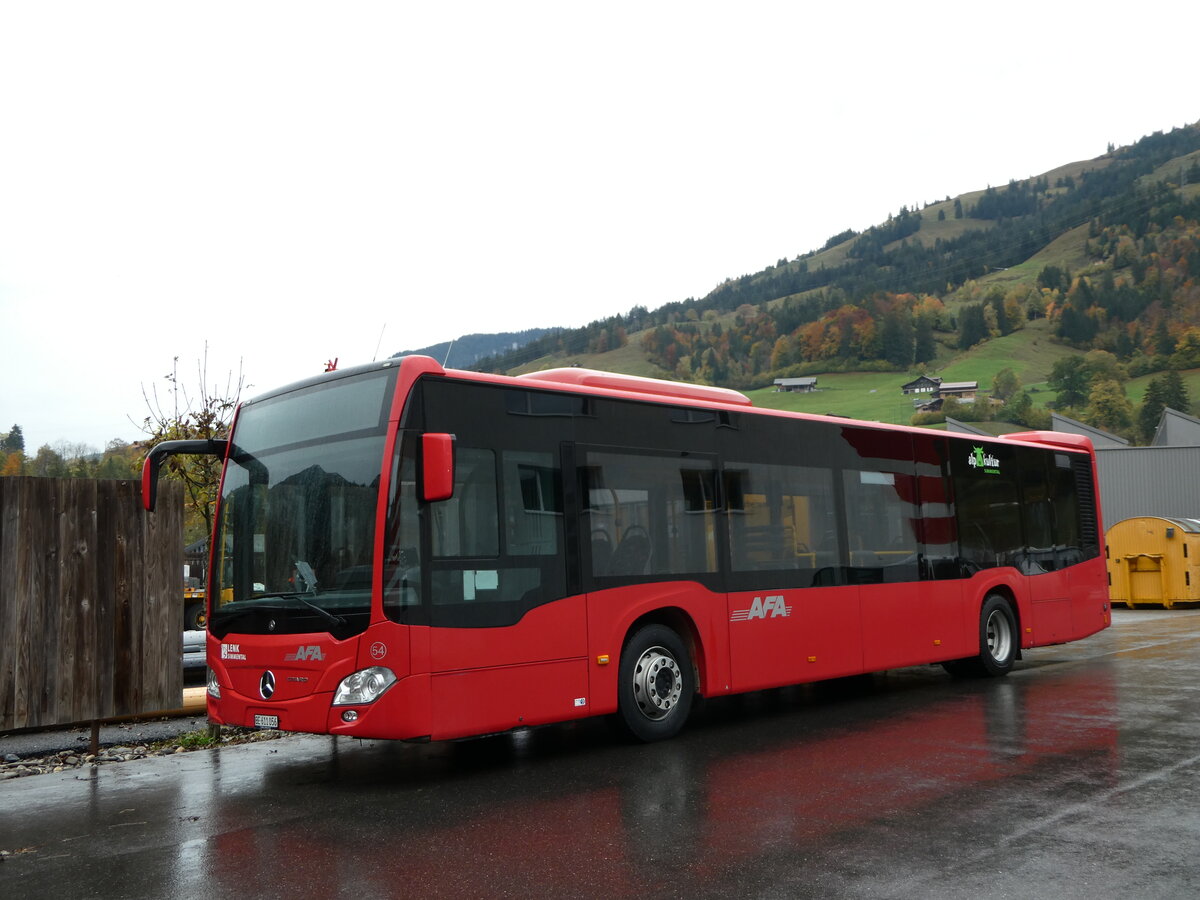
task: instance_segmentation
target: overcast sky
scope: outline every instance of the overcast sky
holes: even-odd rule
[[[210,382],[244,368],[249,395],[319,372],[335,356],[343,367],[470,333],[579,325],[608,315],[703,295],[721,282],[819,247],[832,233],[874,225],[899,209],[1022,178],[1200,119],[1192,51],[1200,4],[1147,11],[1127,3],[864,3],[546,2],[230,3],[0,2],[0,433],[19,423],[31,456],[43,444],[136,440],[146,410],[142,396],[178,363],[181,381],[192,387],[207,342]]]

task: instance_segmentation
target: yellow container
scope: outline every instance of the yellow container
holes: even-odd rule
[[[1125,519],[1112,526],[1106,534],[1106,551],[1111,601],[1129,606],[1158,605],[1169,609],[1176,605],[1200,603],[1200,519],[1143,516]]]

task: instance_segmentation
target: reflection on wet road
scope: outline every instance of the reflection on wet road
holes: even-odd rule
[[[1032,651],[1007,680],[954,681],[937,669],[916,669],[711,703],[679,739],[651,746],[623,745],[598,721],[458,744],[412,745],[306,736],[0,784],[0,847],[13,853],[0,867],[0,897],[35,897],[610,896],[914,897],[921,896],[1187,897],[1200,888],[1200,812],[1200,612],[1117,612],[1115,628],[1078,644]]]

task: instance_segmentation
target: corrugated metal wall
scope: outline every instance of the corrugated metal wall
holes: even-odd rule
[[[1176,447],[1096,448],[1103,522],[1106,529],[1131,516],[1170,516],[1195,518],[1200,517],[1200,446]]]

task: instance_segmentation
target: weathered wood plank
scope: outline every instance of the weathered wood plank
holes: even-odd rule
[[[115,598],[122,591],[124,577],[118,567],[118,561],[123,559],[123,532],[120,509],[128,504],[124,494],[130,484],[126,481],[106,481],[98,484],[96,569],[98,588],[95,611],[97,636],[91,677],[95,685],[97,714],[102,717],[115,716],[112,690],[113,662],[114,610]]]
[[[169,483],[166,487],[175,489],[160,494],[160,502],[154,515],[145,517],[151,525],[145,567],[147,574],[145,616],[143,622],[142,657],[143,704],[149,709],[162,709],[177,706],[182,702],[182,668],[179,662],[181,649],[183,548],[182,535],[182,490],[177,484]]]
[[[49,699],[54,689],[56,674],[52,665],[48,664],[47,649],[57,638],[56,623],[49,621],[47,612],[56,607],[58,588],[57,504],[55,500],[55,484],[52,480],[30,479],[25,481],[20,514],[22,521],[27,523],[28,533],[23,550],[23,568],[25,579],[21,600],[23,604],[23,630],[19,635],[17,668],[26,682],[24,694],[18,687],[18,718],[24,717],[23,726],[35,726],[52,723],[49,714]]]
[[[17,487],[12,478],[0,478],[0,646],[0,672],[0,731],[15,727],[15,696],[16,660],[15,643],[18,633],[18,594],[20,586],[18,560],[19,508]]]
[[[155,515],[141,510],[140,483],[30,478],[0,478],[0,730],[55,725],[179,706],[182,696],[182,676],[179,657],[182,595],[182,488],[164,483]]]

